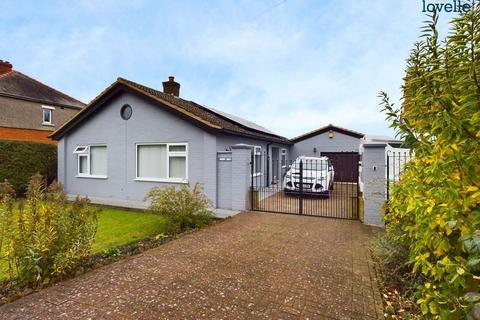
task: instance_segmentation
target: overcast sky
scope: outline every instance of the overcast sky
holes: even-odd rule
[[[299,0],[231,1],[121,1],[117,0],[45,1],[2,0],[0,26],[0,59],[11,61],[16,69],[27,74],[85,102],[89,102],[119,76],[159,89],[170,74],[181,84],[181,97],[246,118],[266,127],[283,136],[292,137],[331,123],[369,134],[394,135],[379,110],[378,92],[385,89],[395,101],[399,99],[406,58],[419,33],[419,28],[424,18],[421,0],[361,0],[303,1]],[[442,25],[454,15],[441,13]]]

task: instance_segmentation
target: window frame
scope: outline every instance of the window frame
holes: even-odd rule
[[[253,151],[252,149],[253,155],[253,164],[252,162],[253,168],[253,172],[251,175],[254,177],[261,176],[263,175],[262,168],[262,164],[260,159],[260,171],[259,172],[255,172],[256,166],[256,155],[259,155],[261,160],[262,151],[262,147],[260,146],[253,146]],[[257,151],[258,148],[260,151]],[[256,153],[258,152],[258,154]]]
[[[89,147],[91,146],[85,145],[77,145],[73,152],[75,154],[86,154],[84,153],[89,152]]]
[[[155,143],[135,143],[135,181],[154,182],[177,183],[188,184],[188,169],[189,165],[188,158],[188,143],[184,142],[166,143],[157,142]],[[139,147],[144,146],[151,146],[154,145],[162,145],[166,146],[166,178],[157,178],[139,177],[138,164],[138,153]],[[173,178],[169,177],[170,173],[169,171],[170,167],[170,157],[185,157],[185,178]],[[185,151],[170,151],[170,146],[185,146]]]
[[[53,121],[53,112],[55,109],[55,107],[47,106],[42,105],[42,125],[53,126],[54,126]],[[45,112],[49,112],[50,115],[49,118],[50,121],[45,121]]]
[[[77,177],[89,177],[90,175],[90,154],[84,153],[79,153],[81,154],[77,154]],[[87,168],[87,173],[84,173],[80,172],[80,159],[82,158],[86,158]]]
[[[108,146],[105,144],[91,144],[89,145],[77,145],[73,152],[73,154],[77,154],[77,173],[76,177],[79,178],[105,179],[109,178],[108,177]],[[107,151],[107,175],[92,175],[91,173],[91,169],[90,148],[92,147],[105,147]],[[87,159],[87,173],[81,173],[80,170],[80,158],[82,157],[86,157]],[[79,151],[78,148],[86,148],[84,149]]]
[[[282,148],[280,152],[281,168],[286,168],[287,166],[287,150],[286,148]],[[282,158],[285,157],[284,159]]]

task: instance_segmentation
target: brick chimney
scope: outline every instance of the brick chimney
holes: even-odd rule
[[[11,63],[7,61],[0,60],[0,75],[7,73],[11,71],[13,67]]]
[[[174,81],[174,76],[169,76],[168,79],[168,81],[163,82],[163,92],[167,94],[171,94],[177,97],[179,96],[180,86],[180,84]]]

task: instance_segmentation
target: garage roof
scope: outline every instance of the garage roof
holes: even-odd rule
[[[328,125],[320,128],[306,133],[304,134],[291,139],[291,141],[295,143],[312,137],[326,132],[331,131],[330,130],[345,134],[356,138],[363,138],[364,134],[359,132],[333,125],[334,124],[330,124]]]

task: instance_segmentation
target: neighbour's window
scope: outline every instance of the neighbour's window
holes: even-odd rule
[[[187,178],[187,144],[181,143],[173,143],[171,144],[137,144],[137,159],[136,178],[139,180],[146,180],[172,182],[186,182]]]
[[[45,125],[53,125],[53,112],[54,108],[53,107],[43,106],[42,107],[42,124]]]
[[[262,158],[261,147],[259,146],[255,146],[253,152],[253,166],[254,172],[253,170],[253,175],[261,175],[261,166]]]
[[[287,165],[287,150],[285,149],[281,149],[281,164],[282,168],[285,168]]]
[[[82,177],[107,178],[107,146],[95,145],[97,146],[77,146],[73,153],[77,154],[78,160],[78,176]]]

